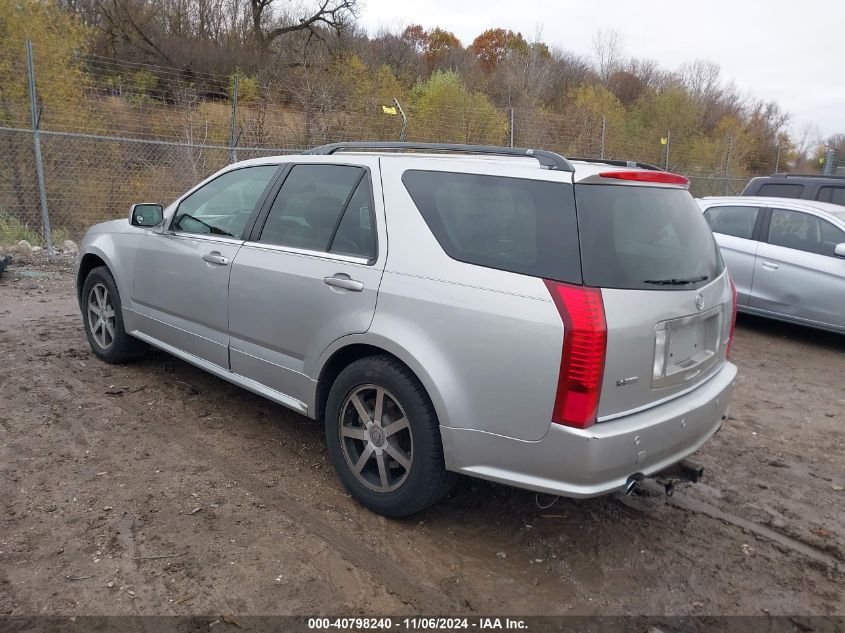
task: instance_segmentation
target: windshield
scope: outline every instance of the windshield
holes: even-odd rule
[[[583,184],[575,186],[578,222],[581,246],[583,280],[586,285],[609,288],[665,290],[688,290],[704,286],[722,273],[724,266],[711,232],[697,204],[687,190],[655,187]]]

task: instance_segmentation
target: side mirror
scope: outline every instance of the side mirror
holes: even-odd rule
[[[132,205],[129,219],[132,226],[143,227],[147,228],[156,226],[162,222],[163,218],[163,208],[162,204],[144,203]]]
[[[834,253],[836,256],[845,258],[845,243],[840,243],[835,246]]]

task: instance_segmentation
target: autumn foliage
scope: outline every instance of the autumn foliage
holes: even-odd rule
[[[397,139],[403,120],[381,109],[398,99],[408,118],[408,140],[503,144],[547,148],[572,156],[600,156],[651,162],[692,176],[694,194],[722,192],[725,175],[737,179],[778,169],[816,169],[824,148],[810,132],[793,138],[786,127],[790,117],[774,102],[747,97],[723,79],[716,63],[694,59],[675,68],[664,68],[651,60],[624,55],[614,33],[596,33],[594,51],[577,54],[503,27],[484,30],[466,46],[445,26],[413,25],[366,34],[355,21],[358,0],[205,0],[106,2],[46,2],[39,0],[0,0],[0,126],[18,128],[30,125],[23,42],[33,40],[43,128],[169,143],[160,146],[77,139],[72,145],[57,137],[44,141],[49,197],[84,202],[67,206],[68,217],[84,207],[87,221],[125,201],[172,196],[230,159],[232,98],[237,85],[238,107],[234,128],[237,144],[251,148],[296,149],[339,140]],[[31,208],[33,200],[30,135],[5,135],[6,160],[0,165],[0,211]],[[845,147],[841,137],[834,137],[829,146]],[[63,212],[62,202],[53,203],[59,218]]]
[[[402,34],[402,39],[412,46],[425,60],[431,72],[444,62],[452,51],[462,51],[461,43],[453,33],[437,27],[429,32],[419,25],[412,25],[405,28]]]
[[[514,56],[527,55],[530,47],[521,34],[500,28],[486,30],[474,39],[470,47],[471,51],[475,54],[482,69],[486,72],[492,72],[507,56]]]

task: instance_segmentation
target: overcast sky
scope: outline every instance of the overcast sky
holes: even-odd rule
[[[582,55],[592,55],[592,35],[600,29],[614,29],[620,33],[626,56],[655,59],[664,67],[675,69],[686,60],[709,59],[720,65],[725,80],[733,80],[742,93],[768,100],[776,100],[792,117],[791,128],[796,132],[808,122],[816,124],[825,137],[845,130],[845,2],[841,0],[656,0],[629,1],[613,0],[365,0],[360,19],[371,35],[380,27],[419,23],[428,28],[440,26],[455,33],[466,47],[484,29],[499,27],[519,31],[529,40],[541,28],[544,42]]]

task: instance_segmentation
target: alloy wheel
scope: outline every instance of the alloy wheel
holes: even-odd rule
[[[115,335],[115,312],[108,288],[102,282],[97,282],[91,288],[88,295],[87,312],[90,331],[97,345],[103,349],[107,349],[113,344]]]
[[[341,448],[346,462],[354,476],[369,489],[382,493],[390,492],[400,487],[408,477],[413,463],[413,439],[409,423],[401,404],[388,390],[376,385],[368,384],[356,388],[346,398],[340,410],[339,431]]]

